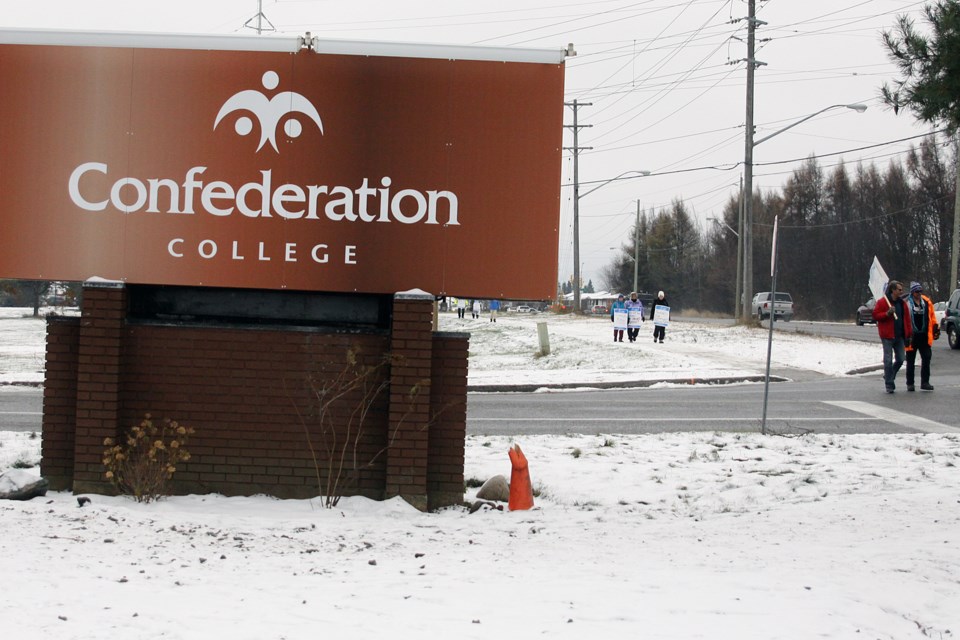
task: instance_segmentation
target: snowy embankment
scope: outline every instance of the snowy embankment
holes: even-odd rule
[[[312,638],[322,629],[336,629],[347,637],[439,638],[582,637],[684,639],[953,638],[960,628],[960,504],[957,487],[960,441],[956,436],[924,435],[766,437],[755,434],[661,434],[647,436],[537,436],[520,438],[538,494],[533,511],[511,512],[484,508],[473,514],[457,507],[426,515],[395,499],[380,504],[359,498],[344,499],[334,511],[321,509],[318,501],[185,495],[144,506],[119,497],[94,496],[82,509],[70,493],[53,493],[26,503],[0,503],[0,573],[21,577],[0,602],[0,624],[10,638],[130,638]],[[477,437],[467,439],[466,472],[468,479],[509,473],[508,437]],[[39,457],[39,439],[0,431],[0,468]]]

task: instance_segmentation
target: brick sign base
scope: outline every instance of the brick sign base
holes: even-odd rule
[[[460,503],[463,499],[468,335],[432,332],[433,297],[425,294],[398,294],[393,297],[389,329],[219,325],[141,321],[128,315],[128,289],[121,283],[85,283],[80,318],[51,317],[48,321],[41,472],[54,490],[112,493],[102,462],[105,437],[115,439],[149,413],[156,419],[170,418],[196,429],[187,447],[192,457],[174,474],[174,493],[266,494],[286,498],[311,498],[322,494],[329,472],[346,472],[339,485],[340,493],[380,499],[400,496],[422,511]],[[372,397],[359,389],[327,413],[334,422],[323,422],[318,415],[323,390],[350,368],[350,360],[377,369],[367,384],[382,390]],[[364,405],[367,417],[359,424],[351,409]]]

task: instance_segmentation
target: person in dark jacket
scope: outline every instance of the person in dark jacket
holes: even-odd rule
[[[876,322],[883,349],[884,381],[886,393],[895,393],[895,378],[905,359],[905,344],[912,339],[912,315],[903,295],[903,284],[892,279],[887,286],[886,294],[878,299],[871,315]]]
[[[921,358],[920,386],[923,391],[933,391],[934,387],[930,383],[930,371],[931,349],[934,339],[934,328],[937,324],[933,301],[923,294],[923,289],[919,282],[911,282],[909,295],[906,300],[911,312],[913,328],[913,337],[906,347],[906,377],[907,391],[915,391],[915,361],[918,352]]]
[[[656,307],[659,305],[669,307],[669,301],[665,298],[665,294],[662,290],[658,292],[657,299],[651,304],[650,319],[654,320]],[[666,326],[656,326],[655,324],[653,335],[654,343],[658,342],[662,344],[664,341]]]

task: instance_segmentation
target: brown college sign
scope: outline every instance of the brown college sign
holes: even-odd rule
[[[0,144],[0,278],[83,280],[95,276],[134,283],[384,293],[413,289],[488,298],[549,298],[555,293],[557,253],[564,69],[562,52],[406,46],[278,39],[0,31],[0,118],[3,134]]]

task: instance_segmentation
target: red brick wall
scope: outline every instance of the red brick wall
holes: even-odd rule
[[[432,334],[430,300],[395,300],[392,332],[347,333],[315,329],[170,325],[127,322],[125,289],[106,286],[85,288],[82,320],[48,323],[48,365],[45,391],[43,473],[53,482],[78,492],[110,491],[102,468],[103,437],[115,437],[150,413],[156,419],[168,417],[197,430],[186,446],[192,459],[180,466],[174,478],[175,493],[269,494],[281,497],[312,497],[323,494],[332,472],[341,472],[338,482],[343,495],[365,495],[376,499],[399,494],[419,508],[435,508],[463,500],[463,455],[466,415],[466,334]],[[344,400],[319,417],[324,387],[345,391]],[[360,405],[369,407],[362,426],[353,410]],[[353,388],[344,388],[364,370],[372,372]]]
[[[148,411],[156,418],[168,417],[197,430],[187,445],[192,458],[175,476],[178,492],[217,492],[232,496],[265,493],[282,497],[311,497],[320,493],[311,445],[320,465],[326,468],[334,435],[351,443],[347,451],[363,463],[355,486],[344,487],[348,492],[382,498],[384,455],[376,456],[385,446],[383,426],[387,410],[388,394],[382,393],[373,402],[365,426],[353,421],[351,434],[346,434],[344,409],[361,404],[362,389],[348,394],[338,409],[336,430],[322,428],[319,419],[319,391],[347,369],[347,350],[358,352],[361,365],[376,366],[387,343],[385,336],[270,330],[133,325],[126,329],[123,344],[122,423],[128,426],[138,423]],[[369,381],[373,386],[384,382],[385,369]]]

